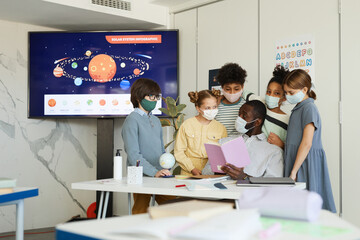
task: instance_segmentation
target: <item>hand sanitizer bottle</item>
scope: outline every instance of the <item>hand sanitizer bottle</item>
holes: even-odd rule
[[[114,156],[113,176],[115,180],[121,180],[122,178],[122,158],[120,152],[121,149],[117,149],[117,151],[115,157]]]

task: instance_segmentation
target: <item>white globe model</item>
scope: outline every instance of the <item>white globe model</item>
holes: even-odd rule
[[[166,169],[169,169],[173,167],[175,163],[175,159],[173,155],[169,153],[165,153],[160,156],[159,163],[161,166],[162,167]]]

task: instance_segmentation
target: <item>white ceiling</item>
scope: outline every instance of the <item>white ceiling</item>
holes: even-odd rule
[[[153,21],[146,19],[141,19],[134,14],[129,14],[128,11],[101,6],[91,4],[91,0],[84,1],[76,0],[69,1],[35,0],[0,0],[0,19],[8,21],[18,22],[55,28],[66,30],[104,30],[137,29],[148,29],[160,27],[164,27],[165,22],[159,24],[159,21]],[[165,5],[171,5],[175,2],[181,2],[181,0],[164,0],[160,1],[155,1],[157,5],[153,5],[163,12]],[[144,1],[144,5],[149,5],[149,1],[139,0]],[[133,3],[135,0],[125,0]],[[88,5],[93,5],[90,10]],[[74,5],[70,7],[69,3]],[[80,5],[83,4],[84,8]]]
[[[71,31],[82,30],[142,30],[156,28],[166,28],[169,23],[169,13],[174,13],[197,7],[221,0],[123,0],[131,3],[131,11],[129,11],[93,4],[91,0],[0,0],[0,20],[24,23]],[[101,0],[105,2],[112,0]]]
[[[168,7],[173,7],[184,4],[184,3],[195,2],[192,0],[150,0],[151,3],[154,4],[163,6]]]

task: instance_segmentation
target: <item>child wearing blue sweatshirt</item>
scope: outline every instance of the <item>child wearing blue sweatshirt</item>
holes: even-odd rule
[[[140,78],[134,82],[131,88],[131,101],[134,107],[134,111],[127,116],[122,128],[122,136],[124,143],[124,147],[127,154],[127,161],[130,166],[135,166],[138,159],[140,162],[140,166],[143,166],[144,175],[152,177],[159,177],[169,175],[171,175],[170,171],[161,167],[159,163],[160,156],[166,151],[164,149],[162,127],[160,121],[157,117],[151,114],[151,111],[155,108],[157,101],[161,99],[161,90],[158,84],[152,80],[144,78]],[[147,194],[133,194],[134,201],[134,205],[132,209],[132,214],[146,213],[150,201],[151,195]],[[174,197],[157,195],[156,200],[159,204]]]

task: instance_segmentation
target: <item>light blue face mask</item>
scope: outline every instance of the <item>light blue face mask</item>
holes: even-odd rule
[[[235,122],[235,127],[238,132],[242,134],[244,134],[250,130],[256,127],[254,126],[248,129],[246,129],[246,125],[250,123],[254,122],[258,119],[252,120],[254,121],[247,122],[242,118],[238,116]]]
[[[279,97],[275,97],[266,95],[265,97],[265,101],[267,106],[269,109],[273,109],[279,106],[279,102],[280,98]]]
[[[300,91],[293,95],[290,95],[286,94],[286,98],[289,103],[292,104],[296,104],[300,102],[304,99],[305,95],[305,94],[301,89]]]

